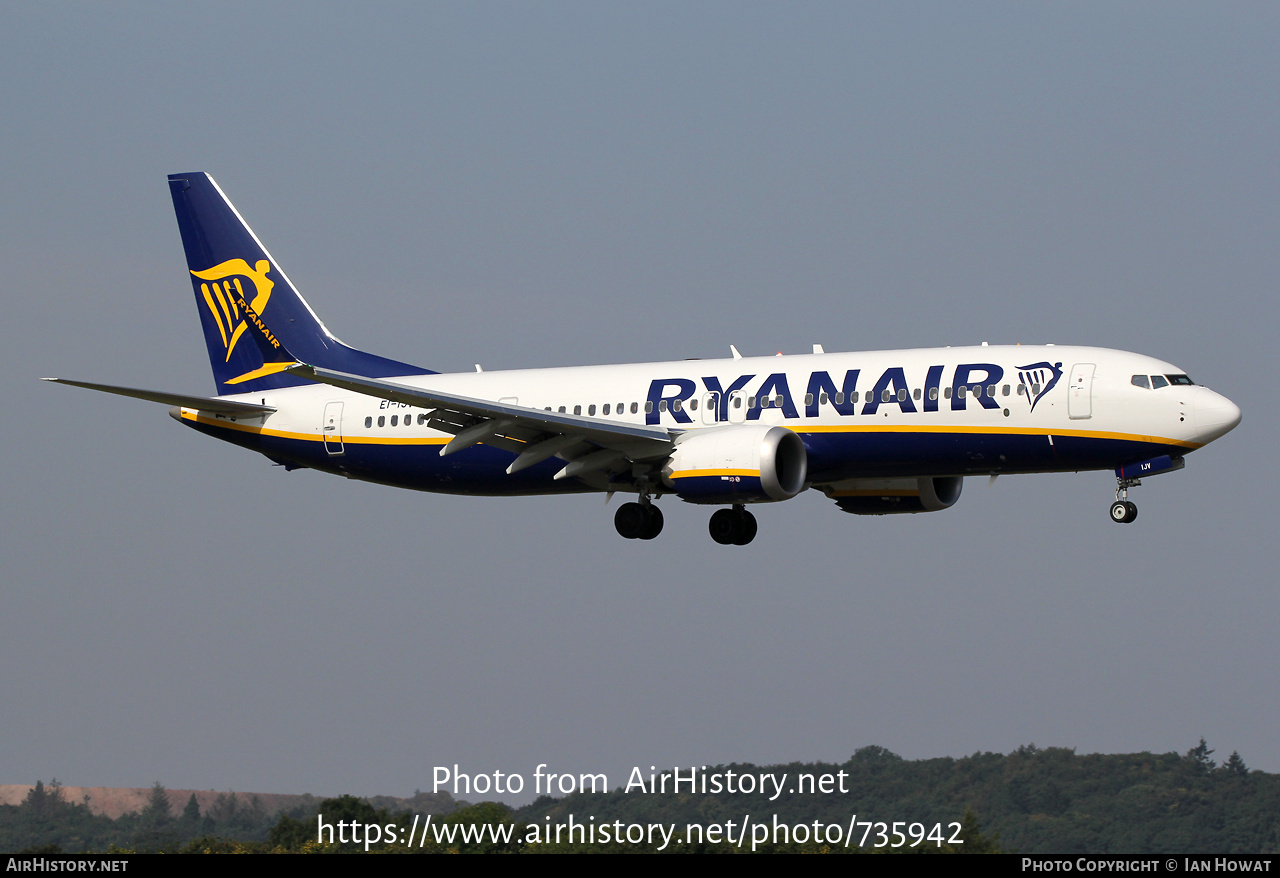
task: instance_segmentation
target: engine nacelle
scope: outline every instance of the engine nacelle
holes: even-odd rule
[[[695,503],[719,504],[781,501],[794,497],[804,489],[807,475],[807,454],[803,442],[798,435],[783,427],[763,425],[744,425],[690,431],[677,438],[675,449],[662,469],[663,483],[683,500]]]
[[[937,511],[951,507],[960,497],[963,485],[963,476],[887,479],[855,479],[823,486],[823,490],[844,511],[855,514],[870,515],[913,513]]]

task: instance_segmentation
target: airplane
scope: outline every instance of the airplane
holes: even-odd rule
[[[654,501],[668,494],[690,503],[721,507],[710,516],[709,535],[720,545],[747,545],[758,531],[750,505],[791,500],[807,489],[819,490],[844,512],[862,515],[933,512],[956,504],[966,476],[1114,469],[1117,487],[1109,517],[1130,524],[1138,513],[1127,493],[1143,478],[1182,469],[1186,454],[1226,434],[1241,421],[1241,410],[1225,396],[1193,383],[1181,368],[1149,356],[1095,347],[1004,345],[841,353],[742,357],[733,345],[729,359],[499,371],[442,374],[352,348],[331,334],[212,178],[201,172],[169,175],[169,185],[216,386],[214,398],[52,378],[46,380],[170,405],[170,416],[196,430],[260,453],[287,470],[306,468],[377,483],[430,492],[501,496],[596,492],[637,497],[616,510],[614,527],[624,538],[651,540],[663,530],[663,514]]]

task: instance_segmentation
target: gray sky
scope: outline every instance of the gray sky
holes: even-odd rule
[[[3,582],[0,597],[0,783],[56,778],[72,784],[404,795],[429,787],[435,764],[470,771],[601,771],[620,784],[631,766],[840,759],[873,742],[910,758],[1009,750],[1026,742],[1104,752],[1188,750],[1203,734],[1221,757],[1237,748],[1251,767],[1280,772],[1274,391],[1280,203],[1280,10],[1274,4],[449,4],[267,4],[7,4],[0,9],[0,255],[4,269]],[[1128,528],[1110,524],[1111,473],[970,479],[957,507],[931,516],[850,517],[813,492],[757,511],[761,536],[744,551],[712,544],[705,509],[663,499],[667,530],[653,544],[620,540],[600,497],[474,499],[418,494],[271,467],[265,459],[182,428],[158,406],[38,383],[44,374],[200,394],[214,390],[164,175],[209,170],[330,327],[347,343],[443,371],[602,363],[766,353],[1016,342],[1098,344],[1167,358],[1244,408],[1238,430],[1136,491],[1142,517]]]

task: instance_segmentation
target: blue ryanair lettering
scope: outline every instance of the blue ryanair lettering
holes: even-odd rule
[[[781,409],[784,417],[793,419],[799,417],[790,391],[785,373],[773,373],[766,378],[757,392],[755,403],[748,411],[747,420],[759,420],[762,401],[775,395],[781,395],[783,402]]]
[[[925,383],[922,411],[927,412],[938,412],[938,400],[941,376],[944,369],[944,365],[931,365],[928,371]]]
[[[958,365],[953,379],[951,407],[953,411],[966,409],[967,393],[962,395],[958,392],[961,387],[966,387],[999,383],[1003,377],[1004,371],[1000,365],[978,363]],[[999,403],[985,393],[978,400],[983,408],[996,409],[1000,408]],[[976,371],[984,374],[980,380],[973,376]]]
[[[880,405],[898,405],[903,413],[914,413],[916,409],[910,397],[910,392],[904,371],[901,367],[893,367],[886,370],[873,388],[871,401],[865,405],[862,411],[862,415],[871,415],[876,413]],[[882,395],[885,390],[890,390],[890,397],[888,401],[882,402]],[[904,390],[903,399],[899,401],[898,390]]]
[[[833,382],[828,373],[824,371],[816,371],[811,374],[806,392],[809,400],[806,406],[806,417],[815,418],[819,416],[821,394],[825,392],[828,397],[828,401],[841,416],[852,416],[856,414],[856,388],[860,369],[847,370],[838,401],[837,391]]]
[[[692,380],[680,378],[670,379],[654,379],[651,384],[647,399],[649,404],[646,419],[646,425],[656,425],[660,423],[661,409],[666,408],[677,423],[691,423],[692,419],[684,408],[683,402],[695,395],[696,385]],[[669,387],[676,387],[676,393],[670,396],[664,396],[663,391]],[[680,411],[670,404],[678,400],[682,402]],[[662,402],[668,403],[663,407]]]
[[[741,376],[737,379],[726,389],[722,389],[719,378],[715,376],[703,377],[702,381],[707,390],[718,395],[718,399],[716,419],[719,422],[727,421],[729,417],[729,407],[731,394],[742,389],[756,375],[750,374]]]

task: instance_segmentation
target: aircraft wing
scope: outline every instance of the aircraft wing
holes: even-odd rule
[[[221,414],[246,417],[266,415],[277,410],[273,407],[224,399],[182,395],[163,392],[92,383],[56,378],[44,378],[43,380],[159,403]]]
[[[558,479],[621,468],[630,462],[665,458],[674,448],[673,436],[664,428],[626,423],[493,402],[300,364],[286,371],[310,380],[370,396],[430,410],[428,427],[455,435],[440,451],[442,457],[481,442],[519,455],[507,469],[508,474],[519,471],[556,455],[568,462],[554,477]]]

